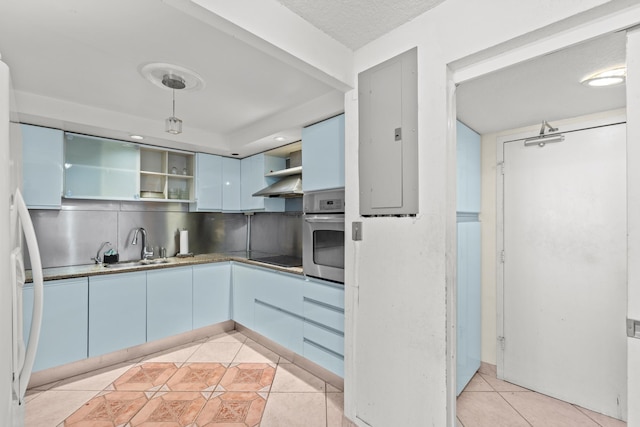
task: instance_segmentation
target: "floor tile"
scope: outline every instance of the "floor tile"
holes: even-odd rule
[[[45,391],[39,397],[29,404],[26,405],[25,424],[26,427],[50,427],[57,426],[66,418],[73,413],[85,403],[94,397],[99,392],[91,391]]]
[[[326,427],[326,399],[324,393],[270,393],[268,399],[260,427]]]
[[[108,425],[118,426],[123,425],[132,419],[137,412],[148,402],[147,398],[143,392],[120,392],[116,391],[103,394],[93,398],[65,420],[65,427],[90,427],[104,425]]]
[[[343,393],[326,393],[327,417],[327,427],[341,427],[344,410],[344,397]]]
[[[129,363],[125,363],[109,367],[77,376],[61,381],[54,386],[51,390],[92,390],[99,391],[103,390],[135,365]]]
[[[120,391],[153,391],[157,390],[165,384],[178,369],[175,363],[143,363],[142,365],[136,366],[131,368],[127,371],[113,383],[113,389]]]
[[[534,427],[598,427],[598,424],[592,420],[582,412],[570,404],[535,392],[505,392],[500,394]]]
[[[279,392],[325,392],[325,382],[307,371],[293,364],[278,365],[278,366],[271,390],[272,393]]]
[[[179,368],[173,376],[168,380],[167,385],[168,390],[175,391],[213,391],[220,381],[225,373],[226,369],[223,365],[216,363],[188,363]]]
[[[595,421],[603,427],[624,427],[628,424],[626,422],[613,418],[575,405],[574,406],[590,418]]]
[[[243,345],[241,342],[208,342],[201,345],[199,349],[188,359],[188,362],[213,362],[225,364],[231,363],[234,359]]]
[[[228,392],[215,395],[208,401],[197,418],[196,425],[199,427],[231,426],[238,427],[254,427],[259,425],[262,417],[266,402],[259,394],[251,392]]]
[[[456,427],[464,427],[463,425],[459,419],[460,418],[456,418]]]
[[[483,374],[479,374],[495,391],[502,392],[520,392],[518,391],[526,392],[530,391],[530,390],[502,380],[496,378],[489,375]]]
[[[233,364],[228,368],[216,391],[241,391],[264,392],[268,393],[273,381],[276,370],[274,366],[270,364],[260,363],[245,363],[241,364]]]
[[[278,363],[280,356],[263,346],[253,341],[248,339],[242,346],[233,360],[234,363]]]
[[[461,393],[457,400],[457,416],[465,427],[530,427],[529,423],[510,406],[498,393],[486,392],[465,392]]]
[[[328,383],[326,383],[326,392],[329,393],[343,393],[343,390],[340,389]]]
[[[478,372],[484,375],[486,375],[490,376],[494,378],[497,378],[497,366],[493,364],[489,364],[484,362],[481,362]]]
[[[187,361],[200,347],[203,343],[191,343],[187,345],[178,347],[153,354],[144,358],[144,363],[153,362],[168,362],[181,364]]]
[[[170,427],[184,427],[193,425],[197,416],[206,403],[206,399],[198,392],[170,392],[166,393],[160,392],[155,395],[131,420],[131,427],[146,426],[150,426],[159,427],[163,426]]]
[[[493,388],[480,374],[476,373],[464,389],[464,391],[487,392],[493,392],[494,390]]]
[[[45,392],[33,389],[27,391],[25,395],[25,402],[29,402],[40,396],[40,395]]]

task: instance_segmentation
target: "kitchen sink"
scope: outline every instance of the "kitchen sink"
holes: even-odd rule
[[[114,269],[129,268],[142,266],[149,265],[153,265],[169,263],[169,260],[162,258],[152,259],[133,261],[125,261],[114,263],[108,264],[104,264],[105,268]]]

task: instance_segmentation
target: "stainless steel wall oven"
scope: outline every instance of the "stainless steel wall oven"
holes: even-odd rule
[[[303,200],[304,221],[303,228],[303,270],[306,275],[336,282],[344,283],[344,250],[345,246],[344,223],[344,189],[335,189],[304,193]]]

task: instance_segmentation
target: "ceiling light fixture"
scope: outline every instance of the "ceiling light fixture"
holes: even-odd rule
[[[626,67],[618,67],[599,72],[587,77],[580,82],[584,85],[591,87],[602,87],[623,84],[626,80]]]
[[[162,79],[162,84],[168,88],[172,89],[172,116],[165,120],[165,131],[172,134],[176,135],[182,133],[182,120],[175,116],[175,89],[181,90],[186,87],[184,78],[170,74],[165,74]]]
[[[274,137],[274,140],[280,142],[282,142],[286,140],[286,138],[282,136],[278,136]]]
[[[130,138],[136,140],[143,140],[144,138],[143,136],[139,135],[130,135]]]

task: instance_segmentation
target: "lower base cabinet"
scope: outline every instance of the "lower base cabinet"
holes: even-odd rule
[[[147,302],[146,289],[146,272],[135,272],[110,275],[89,277],[89,357],[97,356],[130,347],[146,343],[146,323],[147,319],[146,306]]]
[[[152,341],[192,330],[193,304],[192,267],[177,267],[147,271],[147,341]]]
[[[231,267],[229,263],[217,263],[193,266],[193,329],[199,328],[229,320],[231,319]]]
[[[288,312],[260,300],[255,300],[254,312],[255,324],[254,330],[262,335],[291,350],[302,355],[303,347],[303,318],[294,314]]]
[[[69,363],[87,358],[88,312],[88,279],[84,278],[47,281],[44,286],[42,325],[33,371],[37,371]],[[23,289],[23,328],[25,344],[28,341],[33,311],[33,303],[34,297],[32,284],[27,284]]]

